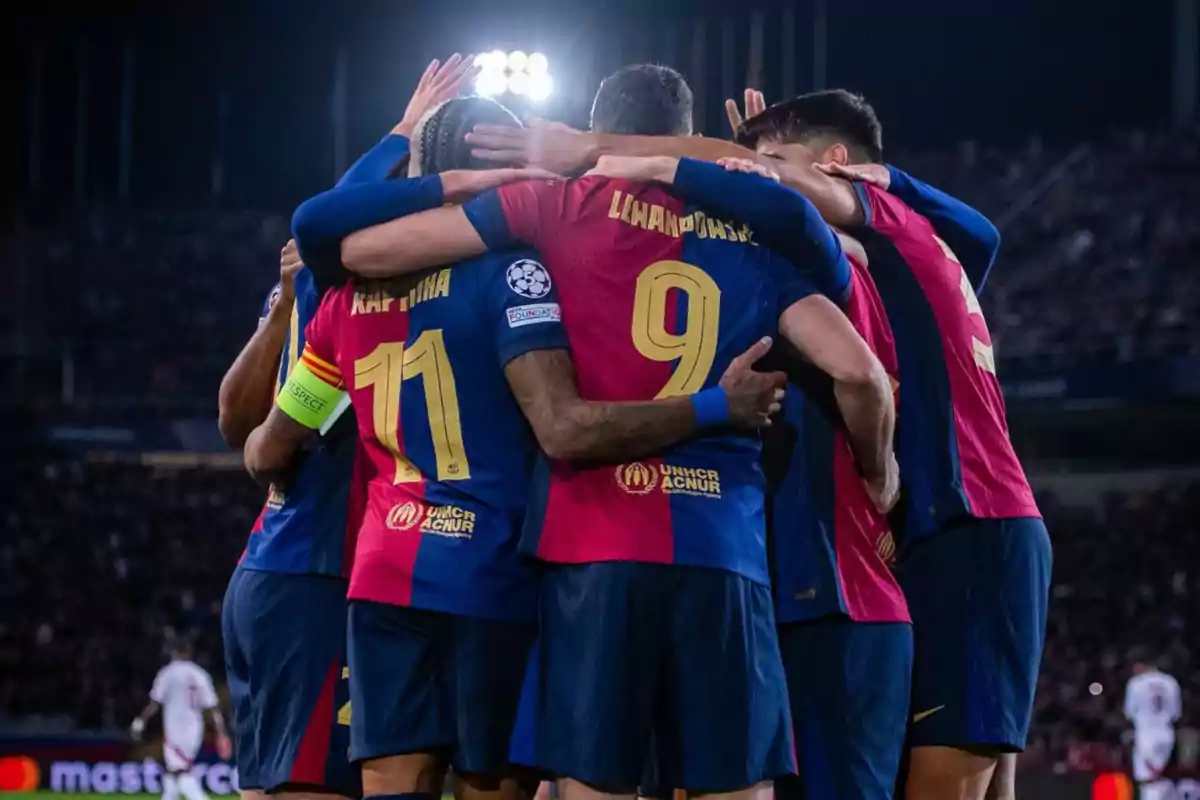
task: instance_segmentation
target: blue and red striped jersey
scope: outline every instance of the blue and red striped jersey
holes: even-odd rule
[[[860,622],[909,622],[907,605],[891,567],[896,547],[888,519],[874,508],[858,471],[828,377],[811,366],[793,360],[789,367],[790,383],[779,423],[769,434],[764,460],[773,479],[770,536],[771,560],[777,619],[780,623],[803,621],[840,613]],[[868,269],[850,257],[850,279],[841,307],[891,376],[896,375],[896,352],[886,317]]]
[[[303,454],[285,486],[272,486],[265,504],[251,531],[240,565],[260,571],[348,576],[353,545],[353,524],[349,523],[352,474],[355,466],[356,441],[352,431],[337,425]],[[282,386],[305,348],[305,328],[318,308],[320,297],[309,269],[302,269],[295,277],[295,302],[279,368],[278,386]]]
[[[764,460],[771,489],[769,549],[778,621],[801,621],[840,613],[858,621],[908,621],[907,605],[888,564],[896,549],[887,519],[875,509],[860,478],[835,398],[831,379],[803,359],[786,355],[792,350],[784,343],[774,351],[791,379],[780,421],[765,437]],[[677,171],[675,187],[689,199],[740,218],[753,225],[763,244],[790,258],[832,300],[840,305],[853,325],[893,376],[896,362],[892,335],[878,295],[866,266],[841,257],[837,239],[811,203],[799,193],[775,181],[684,160]]]
[[[354,550],[353,533],[348,534],[347,520],[350,503],[350,483],[355,463],[355,441],[352,432],[336,425],[332,431],[301,456],[302,460],[293,470],[286,487],[272,486],[251,531],[241,563],[246,569],[268,572],[291,572],[345,577],[349,575],[349,555]],[[283,386],[305,347],[305,327],[316,312],[320,299],[310,271],[305,269],[295,274],[295,303],[281,359],[277,386]]]
[[[582,398],[603,401],[644,400],[690,394],[715,385],[731,360],[762,336],[775,333],[782,309],[813,291],[783,260],[755,243],[751,229],[704,213],[657,186],[595,176],[566,182],[529,182],[502,187],[468,202],[466,212],[485,242],[495,250],[521,241],[541,250],[559,291]],[[657,456],[615,466],[585,469],[563,463],[540,462],[522,548],[545,561],[567,563],[634,561],[722,568],[767,584],[763,484],[759,436],[732,433],[696,437]]]
[[[973,285],[954,253],[936,233],[931,223],[894,196],[871,185],[855,183],[867,221],[851,233],[863,243],[895,338],[900,386],[896,452],[907,497],[906,544],[963,517],[1004,518],[1040,516],[1033,494],[1010,440],[1002,391],[997,378],[991,340]]]
[[[365,499],[356,472],[363,466],[358,456],[352,423],[343,419],[303,455],[289,477],[286,487],[272,486],[260,515],[255,521],[240,563],[244,568],[273,572],[321,574],[348,577],[354,545],[353,539]],[[277,377],[276,394],[305,348],[305,330],[317,309],[328,283],[319,281],[312,271],[305,267],[294,277],[295,301]],[[389,134],[357,161],[339,180],[338,186],[382,180],[408,152],[408,138]],[[261,316],[265,317],[281,288],[277,284],[264,303]]]
[[[549,275],[533,252],[511,251],[505,254],[488,254],[456,266],[386,283],[358,284],[350,282],[328,293],[309,327],[304,358],[318,378],[348,390],[358,421],[358,435],[369,460],[366,509],[359,532],[348,597],[482,618],[532,620],[537,612],[533,569],[517,552],[537,445],[503,373],[511,359],[533,350],[567,348],[557,300]]]

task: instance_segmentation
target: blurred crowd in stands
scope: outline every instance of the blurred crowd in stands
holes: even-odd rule
[[[1001,362],[1055,366],[1200,354],[1200,222],[1200,130],[1169,133],[1128,133],[1069,147],[1049,147],[1035,140],[1019,151],[988,149],[965,144],[957,152],[903,158],[900,166],[975,205],[1000,224],[1003,240],[995,268],[981,299]]]
[[[1080,769],[1119,767],[1128,759],[1123,735],[1130,727],[1123,714],[1124,689],[1133,662],[1153,663],[1177,678],[1182,686],[1183,728],[1200,728],[1200,653],[1196,652],[1194,621],[1200,618],[1200,594],[1196,590],[1196,561],[1189,535],[1200,515],[1200,482],[1189,482],[1142,493],[1112,493],[1104,495],[1094,507],[1064,507],[1045,495],[1038,498],[1054,544],[1053,583],[1046,646],[1038,687],[1033,724],[1026,763],[1050,763]],[[1179,736],[1179,756],[1190,746],[1193,764],[1197,745],[1195,732]]]
[[[67,722],[79,728],[124,728],[147,701],[151,681],[166,659],[164,645],[177,634],[196,641],[197,660],[221,682],[220,607],[224,589],[263,501],[263,492],[243,473],[229,470],[157,468],[136,464],[63,458],[17,465],[12,498],[0,519],[0,718],[38,717],[41,726],[54,730]]]
[[[159,468],[134,464],[63,459],[22,467],[16,484],[17,503],[4,513],[0,537],[0,607],[10,610],[0,618],[0,719],[33,715],[49,726],[122,727],[141,709],[155,671],[165,662],[164,642],[179,633],[194,640],[198,659],[221,682],[219,615],[225,585],[263,498],[248,477],[236,470]],[[1134,659],[1155,660],[1183,685],[1184,725],[1196,726],[1200,702],[1200,668],[1187,621],[1200,619],[1200,596],[1188,532],[1200,516],[1200,481],[1145,494],[1112,494],[1091,508],[1061,506],[1051,497],[1040,497],[1055,545],[1054,585],[1046,648],[1027,763],[1079,768],[1118,766],[1127,758],[1122,707],[1124,685]]]
[[[1032,142],[1020,149],[1000,150],[965,144],[955,152],[895,157],[902,167],[974,204],[1001,224],[1004,244],[982,300],[1002,364],[1052,366],[1200,354],[1200,271],[1192,268],[1200,254],[1200,131],[1169,134],[1132,133],[1066,148]],[[251,329],[277,272],[279,250],[288,237],[286,214],[145,212],[96,207],[83,212],[26,210],[18,264],[33,285],[24,302],[46,306],[24,316],[27,338],[56,358],[70,357],[73,404],[85,408],[98,404],[212,412],[218,378]],[[67,294],[50,290],[64,285],[78,289]]]
[[[30,302],[46,304],[35,313],[26,314],[27,324],[34,327],[28,338],[58,359],[70,359],[72,407],[80,413],[107,408],[134,408],[164,415],[216,413],[216,389],[226,369],[254,329],[266,297],[278,278],[280,250],[289,238],[289,219],[281,214],[149,211],[94,208],[83,211],[28,209],[20,240],[30,281],[41,291],[30,291]],[[76,292],[53,291],[56,286],[76,287]]]
[[[142,706],[169,636],[183,633],[195,639],[199,661],[221,679],[219,615],[223,589],[262,501],[262,493],[242,472],[208,468],[177,469],[61,457],[27,458],[13,467],[14,502],[5,503],[0,522],[0,719],[32,718],[85,728],[123,727]],[[1038,144],[1004,151],[965,145],[956,152],[895,158],[912,173],[977,205],[1000,223],[1005,241],[983,298],[1003,371],[1024,366],[1090,364],[1200,353],[1200,133],[1170,135],[1136,133],[1066,149]],[[277,277],[279,249],[288,237],[286,214],[26,208],[17,232],[18,267],[24,276],[17,338],[46,356],[65,359],[58,392],[81,418],[98,408],[121,408],[164,417],[214,415],[219,379],[253,328],[263,300]],[[1091,507],[1061,505],[1041,497],[1055,547],[1054,584],[1046,650],[1027,762],[1070,768],[1119,765],[1127,758],[1121,700],[1130,665],[1138,657],[1156,659],[1183,684],[1185,722],[1195,727],[1200,706],[1200,668],[1186,621],[1200,619],[1195,551],[1189,535],[1200,515],[1200,483],[1191,482],[1147,494],[1112,494]]]

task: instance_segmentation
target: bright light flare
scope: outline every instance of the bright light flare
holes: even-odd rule
[[[529,54],[519,50],[508,52],[496,50],[475,56],[474,62],[481,70],[474,84],[474,90],[479,96],[494,97],[508,94],[526,97],[533,102],[544,102],[553,93],[553,80],[549,72],[548,58],[540,52]]]
[[[508,57],[504,51],[500,50],[495,50],[485,55],[487,60],[483,65],[486,70],[503,71],[507,65]]]
[[[485,70],[476,78],[474,86],[475,92],[479,95],[485,97],[493,97],[501,95],[505,92],[508,87],[508,81],[504,73],[499,71]]]
[[[507,85],[510,93],[517,95],[524,95],[528,91],[530,83],[530,76],[522,72],[514,72],[508,79]]]
[[[550,75],[545,72],[538,72],[529,75],[529,83],[527,91],[528,97],[535,102],[543,102],[552,94],[553,88],[553,81]]]

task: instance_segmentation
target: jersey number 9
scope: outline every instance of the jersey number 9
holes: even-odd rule
[[[698,267],[678,261],[664,260],[652,264],[639,274],[636,284],[632,323],[633,343],[640,354],[651,360],[661,362],[679,361],[667,384],[656,394],[656,399],[692,394],[702,389],[712,368],[717,351],[720,301],[721,290],[710,276]],[[666,331],[667,304],[671,289],[682,291],[688,300],[685,324],[680,334]]]

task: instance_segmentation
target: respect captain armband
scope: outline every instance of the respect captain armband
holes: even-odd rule
[[[727,396],[724,388],[717,386],[689,395],[695,413],[697,428],[704,429],[718,427],[728,424],[732,420]]]
[[[300,424],[310,429],[325,432],[347,406],[348,394],[340,388],[331,385],[319,377],[301,360],[296,363],[276,400],[278,407],[288,416]]]

